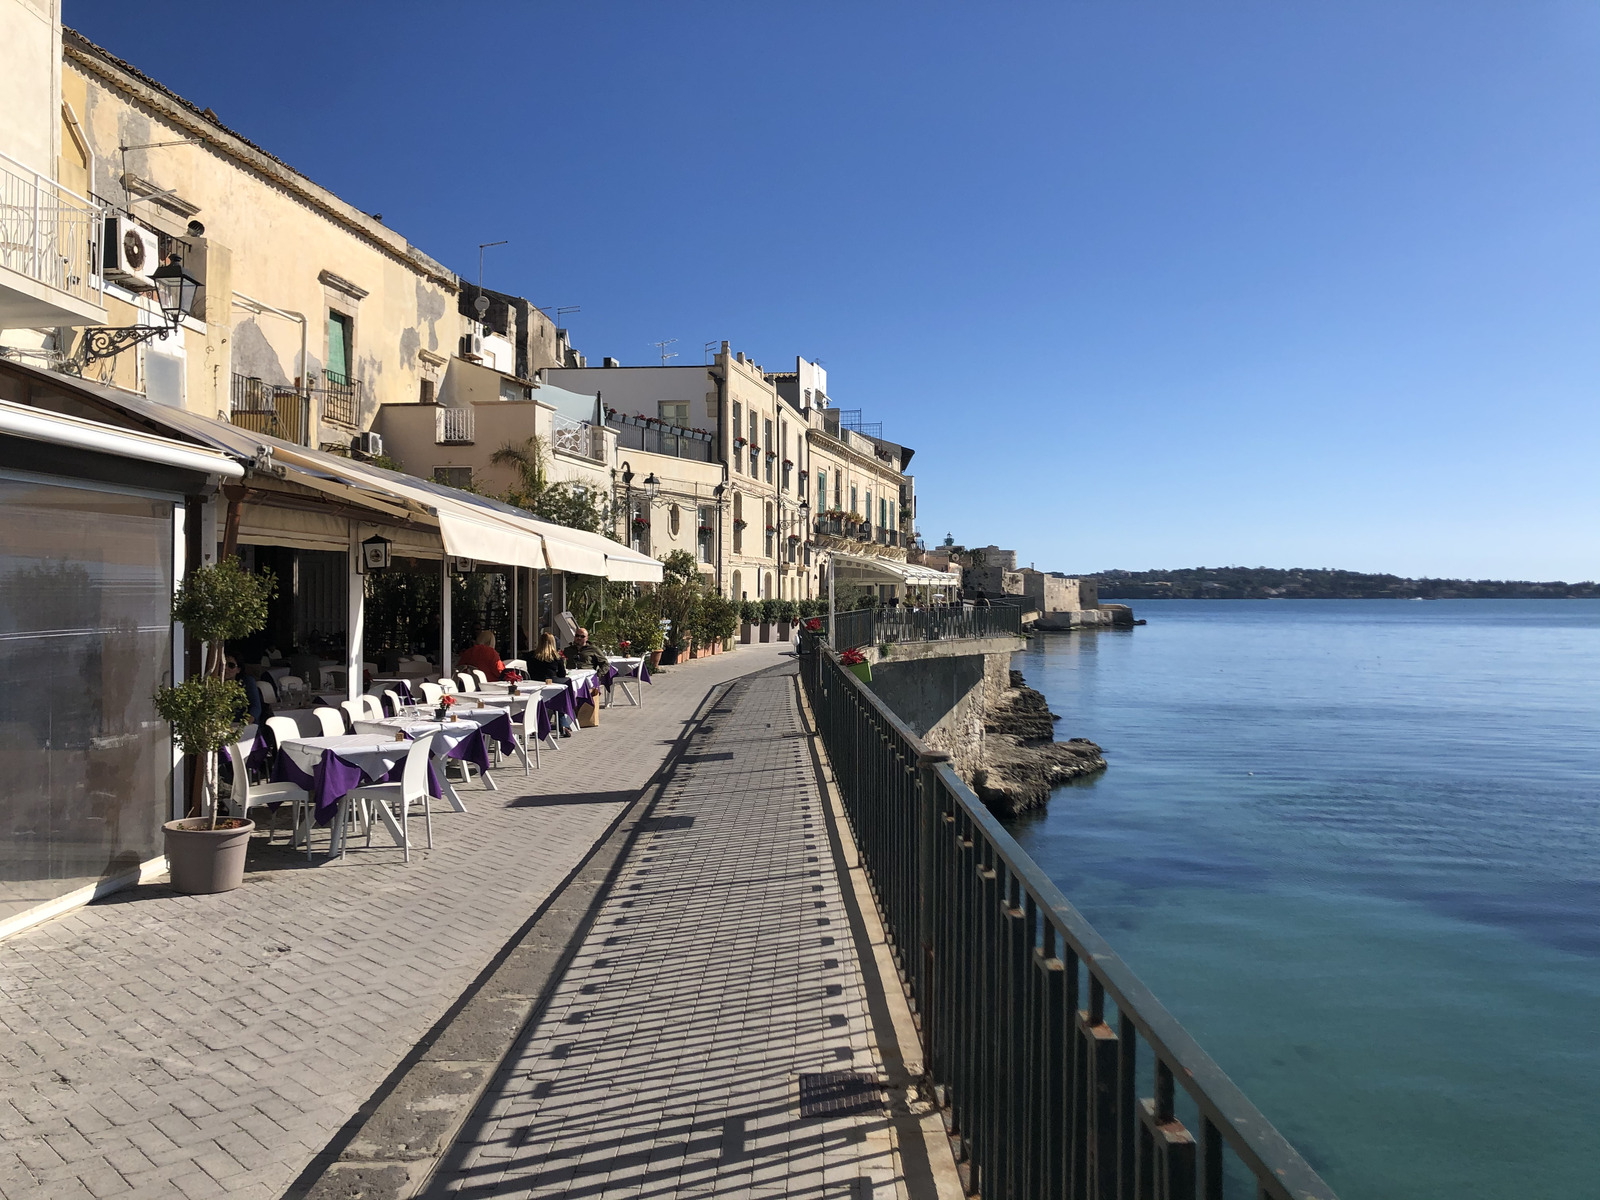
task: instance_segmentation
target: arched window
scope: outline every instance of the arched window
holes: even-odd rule
[[[680,528],[680,507],[675,504],[670,507],[669,514],[671,535],[675,537],[678,536]]]
[[[743,600],[747,598],[742,591],[742,577],[741,572],[736,570],[732,574],[732,585],[733,599],[738,600]]]

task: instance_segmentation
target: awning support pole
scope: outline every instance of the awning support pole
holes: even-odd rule
[[[448,552],[441,556],[440,639],[440,676],[445,677],[451,674],[452,658],[452,608],[451,577]]]
[[[348,521],[349,545],[347,560],[347,699],[353,701],[364,691],[364,617],[365,601],[364,576],[358,569],[361,562],[360,527],[358,521]]]
[[[513,565],[511,569],[511,633],[510,658],[514,659],[518,657],[518,639],[519,631],[518,608],[518,585],[521,567]]]
[[[837,650],[838,646],[835,635],[835,557],[830,552],[828,567],[828,644]]]

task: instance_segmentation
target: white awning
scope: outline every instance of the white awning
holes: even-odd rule
[[[0,433],[35,441],[40,441],[164,465],[231,479],[242,478],[243,468],[234,460],[216,452],[165,438],[115,428],[96,421],[54,413],[7,401],[0,401]]]
[[[918,565],[891,559],[835,552],[832,557],[836,572],[847,577],[869,578],[882,582],[892,582],[920,586],[960,587],[959,576]]]

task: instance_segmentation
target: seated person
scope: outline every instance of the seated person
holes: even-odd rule
[[[566,664],[556,645],[554,635],[547,631],[540,635],[538,646],[528,660],[528,678],[532,681],[547,682],[564,681],[567,676]],[[572,718],[564,712],[558,714],[560,733],[562,737],[571,737]]]
[[[241,718],[247,717],[248,723],[259,726],[266,715],[263,697],[256,679],[248,674],[241,675],[240,666],[237,655],[230,651],[225,658],[225,679],[238,682],[242,685],[245,695],[245,706],[235,715]]]
[[[484,630],[477,635],[476,643],[456,656],[456,670],[480,670],[491,681],[500,681],[504,669],[503,664],[495,648],[495,636],[492,631]]]
[[[590,669],[602,671],[609,665],[607,656],[589,643],[588,632],[584,627],[578,627],[575,633],[574,641],[563,651],[567,669]]]

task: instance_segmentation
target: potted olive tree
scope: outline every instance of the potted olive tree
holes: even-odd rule
[[[164,824],[166,854],[173,889],[192,895],[229,891],[242,885],[246,852],[254,824],[249,819],[220,817],[217,784],[217,753],[239,734],[238,714],[246,699],[242,684],[223,678],[224,642],[251,634],[264,627],[274,582],[270,575],[256,576],[244,571],[236,560],[228,557],[215,565],[197,568],[185,579],[174,598],[172,616],[209,647],[203,672],[157,691],[154,701],[157,714],[171,725],[175,744],[198,765],[197,811],[193,815]]]

